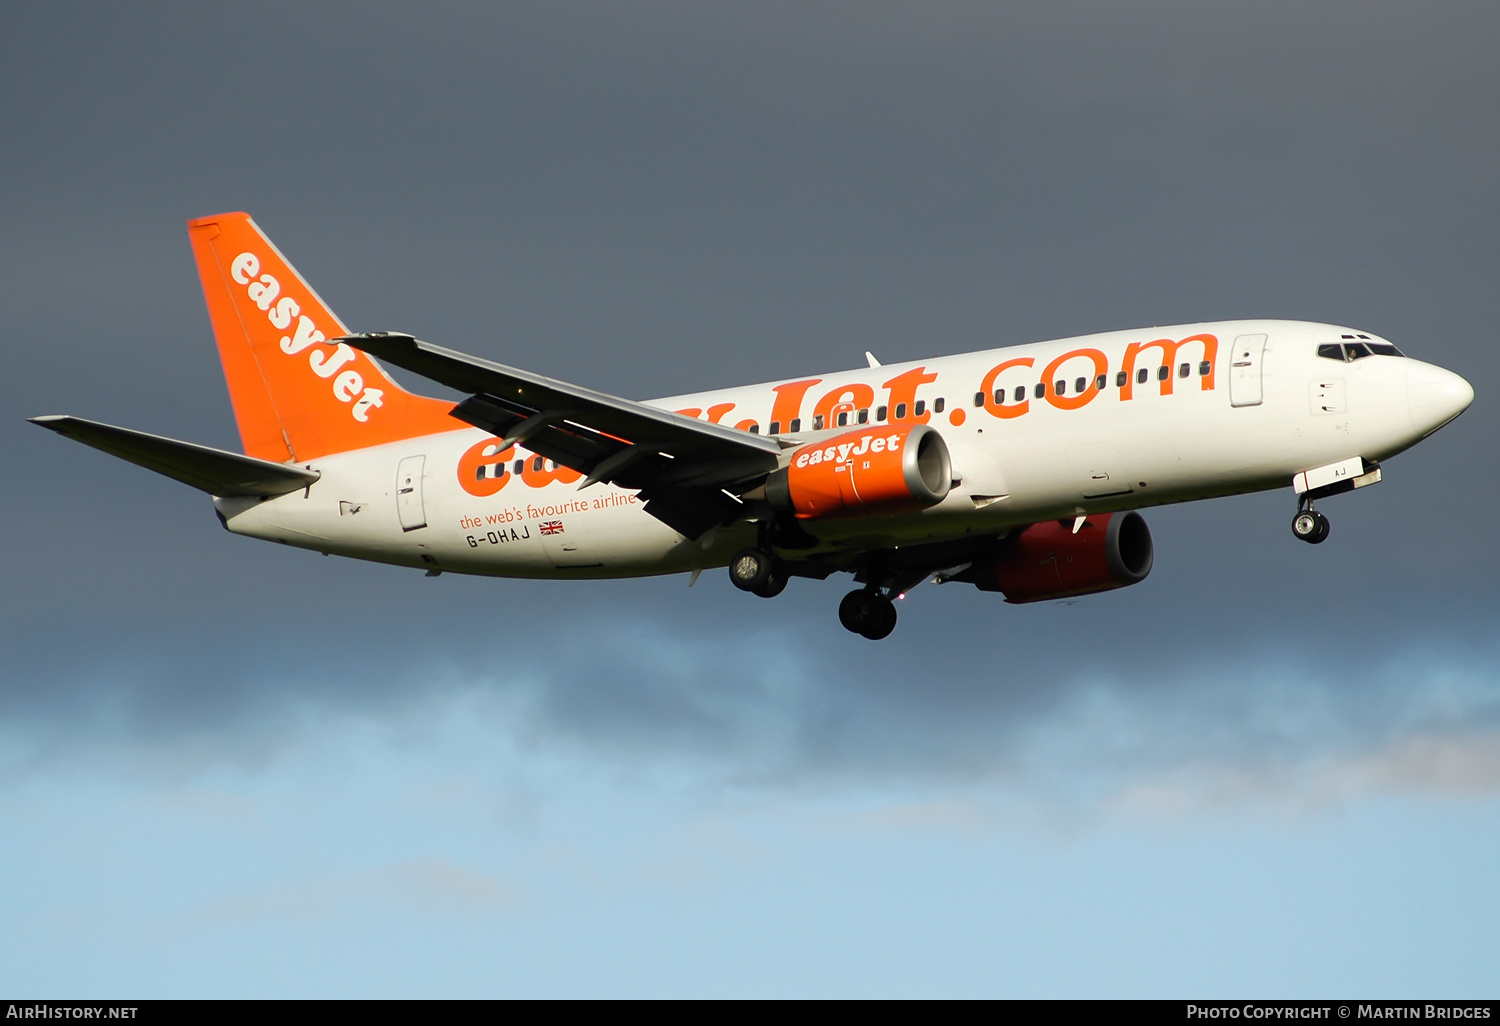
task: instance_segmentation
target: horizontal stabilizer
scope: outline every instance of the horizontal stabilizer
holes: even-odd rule
[[[53,415],[31,418],[31,422],[77,441],[216,496],[228,497],[275,496],[306,487],[319,479],[320,474],[316,471],[275,463],[217,449],[69,416]]]

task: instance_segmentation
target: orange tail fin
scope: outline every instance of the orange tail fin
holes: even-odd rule
[[[190,238],[245,454],[277,462],[301,461],[421,435],[463,429],[464,425],[448,415],[452,402],[413,395],[397,386],[367,354],[325,339],[349,333],[342,323],[245,213],[225,213],[188,222]]]

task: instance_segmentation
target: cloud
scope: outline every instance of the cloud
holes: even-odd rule
[[[1283,647],[1274,663],[1254,648],[1186,654],[1176,662],[1117,668],[1049,666],[1047,655],[1010,665],[1018,687],[940,667],[915,674],[928,652],[892,648],[892,658],[859,664],[795,627],[705,636],[619,618],[589,627],[589,646],[567,644],[580,625],[530,635],[534,654],[515,653],[503,661],[435,659],[431,647],[380,665],[340,650],[273,671],[263,660],[240,671],[205,673],[199,661],[137,660],[127,673],[96,672],[65,705],[14,705],[7,719],[0,772],[12,779],[124,767],[131,773],[190,781],[221,766],[252,774],[332,737],[361,736],[390,751],[465,752],[493,770],[492,752],[506,751],[506,770],[560,760],[607,776],[683,780],[700,795],[782,797],[888,789],[895,807],[916,802],[896,820],[969,822],[979,809],[1047,808],[1074,816],[1166,818],[1258,805],[1295,809],[1334,806],[1366,794],[1493,794],[1500,785],[1500,687],[1493,645],[1406,642],[1341,660]],[[762,653],[757,659],[725,659],[726,650]],[[198,802],[218,802],[211,791],[195,792]],[[238,806],[223,815],[252,815]]]
[[[393,909],[428,917],[447,917],[457,915],[485,915],[497,909],[514,906],[524,899],[513,885],[493,875],[457,865],[442,857],[409,860],[359,872],[328,875],[273,885],[262,890],[216,901],[181,917],[160,922],[149,929],[152,935],[164,937],[212,926],[239,926],[263,922],[315,922],[336,920],[357,911]]]
[[[1126,781],[1104,797],[1100,810],[1114,818],[1168,822],[1196,814],[1272,808],[1298,816],[1309,816],[1374,795],[1464,798],[1500,794],[1500,729],[1491,727],[1442,733],[1430,732],[1398,733],[1362,747],[1333,753],[1309,751],[1296,758],[1226,761],[1197,760]]]

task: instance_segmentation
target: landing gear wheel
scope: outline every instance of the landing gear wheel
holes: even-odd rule
[[[876,620],[879,615],[876,603],[879,596],[862,588],[848,593],[841,602],[839,608],[840,623],[848,630],[854,633],[863,634],[868,625]]]
[[[780,594],[786,588],[787,578],[783,570],[779,567],[775,567],[762,586],[753,592],[758,596],[764,598],[773,598]]]
[[[1321,512],[1309,509],[1300,511],[1294,518],[1292,525],[1293,534],[1299,539],[1312,544],[1318,544],[1326,539],[1330,531],[1330,525],[1328,519]]]
[[[893,602],[876,592],[860,589],[848,593],[840,603],[839,614],[841,624],[850,631],[861,635],[871,640],[879,640],[889,635],[895,627],[897,616]]]
[[[874,641],[878,641],[890,635],[896,626],[898,615],[893,602],[889,598],[879,597],[877,606],[880,615],[877,621],[861,632],[865,638]]]
[[[729,565],[729,575],[732,583],[739,589],[757,594],[772,577],[773,565],[772,557],[764,551],[753,548],[745,548],[735,554]]]

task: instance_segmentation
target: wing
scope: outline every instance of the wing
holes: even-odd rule
[[[31,418],[31,422],[67,437],[216,496],[276,496],[306,487],[320,479],[318,472],[294,466],[279,464],[225,451],[70,416],[53,415]]]
[[[517,444],[585,475],[580,488],[602,481],[638,491],[647,511],[688,538],[696,538],[712,527],[735,519],[744,509],[734,494],[747,490],[776,468],[781,447],[775,440],[686,417],[615,396],[448,350],[400,333],[361,333],[337,339],[387,362],[471,395],[453,409],[452,416],[502,437],[505,445]]]

